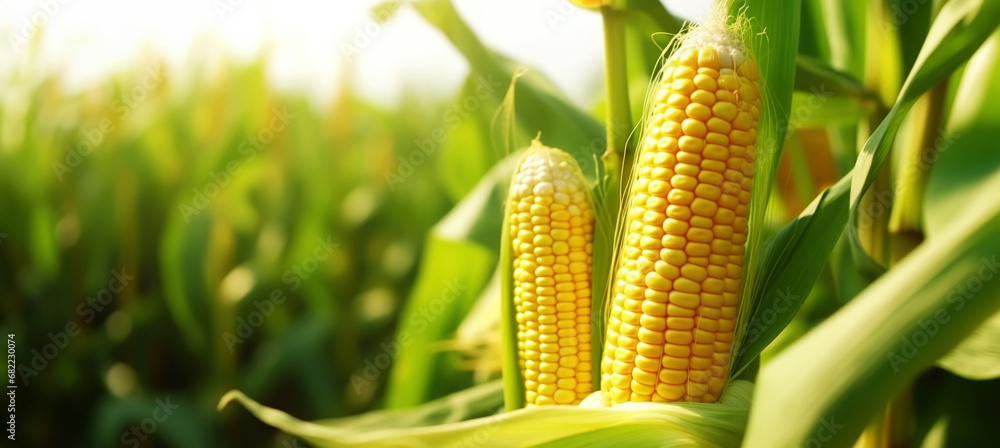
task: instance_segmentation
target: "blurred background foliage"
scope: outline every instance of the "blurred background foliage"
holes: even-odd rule
[[[446,145],[408,172],[400,184],[388,185],[385,174],[399,170],[399,157],[407,157],[417,139],[439,126],[448,101],[428,104],[405,99],[396,110],[384,110],[352,96],[349,84],[335,103],[318,110],[302,98],[278,94],[265,82],[260,64],[221,63],[214,72],[156,73],[162,78],[146,91],[141,82],[153,60],[76,96],[63,95],[58,81],[22,73],[4,81],[0,175],[0,272],[3,329],[16,335],[19,364],[30,368],[33,355],[72,322],[81,329],[51,361],[41,358],[19,394],[19,436],[30,446],[113,446],[126,429],[150,416],[156,400],[170,398],[180,407],[148,445],[193,446],[246,445],[272,431],[250,422],[246,413],[216,413],[215,404],[223,392],[236,386],[300,414],[319,418],[355,413],[377,406],[386,373],[356,391],[348,378],[365,367],[362,361],[392,337],[399,310],[414,282],[427,231],[467,192],[489,164],[474,165],[461,145]],[[240,145],[270,127],[276,111],[293,118],[259,153]],[[451,138],[471,147],[486,147],[483,138],[474,133]],[[126,276],[124,289],[108,298],[106,290],[118,272]],[[123,95],[135,99],[126,116],[115,109]],[[105,118],[114,123],[108,133],[96,131]],[[90,131],[96,142],[90,150],[83,142]],[[271,312],[262,319],[249,317],[260,309]],[[446,170],[448,164],[461,164],[463,170]],[[328,257],[321,241],[333,244]]]
[[[471,67],[463,85],[450,95],[430,100],[411,91],[391,108],[359,97],[349,76],[340,83],[334,102],[317,105],[304,96],[276,90],[267,80],[264,59],[249,62],[195,55],[187,71],[169,71],[153,54],[83,92],[67,93],[57,76],[40,77],[24,67],[4,72],[0,91],[0,329],[16,335],[19,368],[18,419],[19,446],[131,446],[123,434],[150,416],[164,399],[179,406],[141,446],[305,446],[234,407],[216,412],[217,399],[231,388],[304,420],[342,417],[380,408],[408,408],[499,377],[495,307],[499,299],[496,276],[502,200],[512,154],[540,131],[544,142],[577,156],[589,176],[599,176],[596,158],[604,151],[602,100],[580,110],[544,76],[485,46],[447,1],[419,3],[415,10],[459,51]],[[916,58],[938,2],[929,2],[882,38],[865,29],[866,3],[804,0],[790,130],[772,194],[769,232],[791,222],[816,196],[850,172],[858,153],[859,123],[882,120]],[[1000,399],[997,379],[975,382],[935,368],[914,385],[919,437],[933,437],[937,421],[986,421],[988,405]],[[763,355],[764,364],[863,290],[875,277],[856,268],[847,234],[840,238],[800,312]],[[629,72],[634,117],[640,115],[645,88],[665,40],[655,33],[676,33],[681,22],[656,1],[636,1],[628,16]],[[984,427],[970,423],[947,436],[973,440]],[[884,54],[882,77],[872,77],[871,45]],[[970,167],[950,153],[945,179]],[[950,98],[958,88],[958,74],[940,88]],[[900,1],[888,0],[880,6],[891,14]]]

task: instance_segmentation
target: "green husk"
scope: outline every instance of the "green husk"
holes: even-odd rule
[[[504,222],[501,241],[500,271],[501,300],[500,319],[503,387],[505,408],[509,411],[523,408],[526,400],[524,382],[520,371],[517,346],[517,331],[516,312],[514,308],[513,289],[513,251],[512,246],[509,242],[512,238],[509,231],[508,214],[505,207]]]
[[[750,340],[762,303],[776,292],[768,289],[776,272],[769,270],[773,265],[766,263],[770,246],[764,227],[768,213],[768,203],[787,133],[797,61],[796,57],[800,24],[800,0],[790,2],[754,2],[732,1],[726,2],[730,15],[738,18],[733,26],[740,35],[749,54],[755,59],[758,66],[762,106],[758,126],[758,154],[754,184],[751,194],[743,285],[737,326],[734,333],[733,360],[730,365],[731,377],[737,377],[771,340],[760,340],[761,344],[752,344]],[[784,251],[787,247],[778,249]]]

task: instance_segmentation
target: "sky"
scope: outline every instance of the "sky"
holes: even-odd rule
[[[455,91],[468,72],[468,65],[441,34],[427,24],[412,8],[404,6],[384,27],[375,22],[370,13],[379,0],[335,0],[331,1],[275,0],[176,0],[169,2],[142,0],[7,0],[0,3],[0,77],[18,67],[34,74],[58,73],[67,89],[75,92],[105,81],[109,73],[132,67],[152,53],[166,61],[165,72],[189,70],[196,57],[250,61],[266,53],[268,78],[280,89],[306,92],[321,105],[331,100],[343,76],[350,76],[359,94],[371,101],[389,106],[397,101],[405,90],[438,97]],[[577,104],[589,104],[599,92],[603,77],[600,15],[574,6],[565,0],[454,0],[457,10],[487,45],[544,73]],[[682,18],[695,19],[704,15],[712,0],[667,0],[667,7]]]

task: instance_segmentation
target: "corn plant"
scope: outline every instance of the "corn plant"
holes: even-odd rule
[[[331,177],[328,167],[387,166],[430,126],[419,106],[402,107],[393,129],[386,114],[348,97],[330,120],[263,86],[260,67],[249,67],[224,83],[178,95],[170,81],[153,89],[135,117],[102,134],[103,150],[71,163],[73,136],[65,132],[95,109],[115,107],[88,98],[64,106],[57,86],[43,80],[30,101],[4,83],[0,112],[0,226],[0,237],[5,307],[34,318],[2,318],[31,342],[62,337],[41,330],[65,321],[63,301],[95,286],[118,260],[139,278],[116,293],[114,315],[84,301],[82,335],[68,346],[66,359],[97,359],[114,367],[81,378],[55,363],[27,393],[29,406],[46,393],[76,403],[108,399],[95,409],[91,445],[102,446],[129,415],[143,415],[150,391],[98,390],[140,376],[140,389],[159,375],[129,367],[149,364],[145,348],[125,350],[129,341],[178,341],[166,356],[179,365],[201,365],[210,379],[185,396],[176,427],[163,427],[167,438],[184,447],[219,444],[204,421],[247,417],[231,409],[217,414],[205,401],[238,402],[261,421],[317,446],[673,446],[822,447],[991,446],[1000,381],[1000,273],[1000,157],[994,147],[1000,123],[1000,1],[723,0],[701,21],[683,24],[655,0],[574,0],[576,14],[600,14],[604,39],[604,96],[590,111],[570,103],[547,79],[483,44],[448,0],[425,0],[406,4],[444,35],[471,65],[463,93],[475,92],[482,107],[450,133],[442,153],[397,191],[403,170],[386,169],[386,190],[374,188],[355,170]],[[343,247],[313,278],[298,277],[286,306],[253,335],[231,339],[251,297],[285,289],[284,268],[310,253],[329,228]],[[245,159],[244,134],[274,121],[267,113],[287,103],[300,122],[275,136],[272,148]],[[308,422],[259,403],[274,400],[267,383],[303,383],[305,399],[271,404],[340,418]],[[242,161],[217,201],[192,209],[203,186],[230,160]],[[27,429],[29,442],[73,447],[72,435],[45,436],[38,426]],[[72,418],[26,408],[44,426],[72,428]],[[410,245],[393,241],[423,237],[416,265],[403,261]],[[361,262],[375,252],[397,273]],[[206,106],[198,101],[207,91],[230,99]],[[357,153],[326,153],[325,146],[357,146]],[[398,314],[384,297],[406,294]],[[363,294],[358,276],[384,287]],[[377,401],[386,409],[344,417]],[[289,211],[288,203],[304,203],[305,217]],[[335,339],[336,364],[322,348]],[[287,366],[301,376],[274,373]],[[402,216],[391,211],[418,203]]]

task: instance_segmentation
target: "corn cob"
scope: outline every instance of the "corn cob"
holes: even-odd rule
[[[573,158],[561,150],[545,147],[536,140],[520,164],[513,178],[508,199],[508,221],[513,249],[514,298],[517,326],[519,365],[525,384],[526,401],[527,405],[576,404],[592,392],[591,353],[591,283],[594,221],[593,210],[581,170]]]
[[[601,385],[613,404],[631,401],[682,401],[715,402],[725,386],[738,304],[747,235],[747,216],[756,156],[757,124],[760,107],[756,67],[733,32],[723,24],[698,26],[685,36],[665,63],[648,114],[633,176],[623,223],[624,234],[618,251],[601,372]]]

